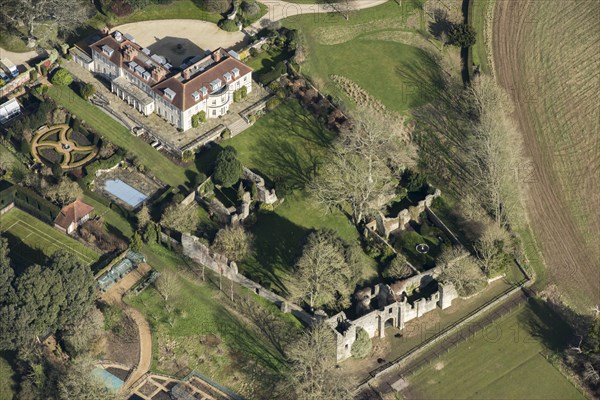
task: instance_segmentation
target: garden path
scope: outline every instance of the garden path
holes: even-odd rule
[[[143,315],[138,311],[122,302],[122,296],[130,289],[152,268],[147,264],[142,262],[138,267],[128,274],[120,281],[111,287],[102,297],[107,303],[121,306],[132,319],[138,327],[140,352],[138,363],[126,381],[123,389],[126,390],[148,372],[150,368],[152,359],[152,338],[149,324]]]

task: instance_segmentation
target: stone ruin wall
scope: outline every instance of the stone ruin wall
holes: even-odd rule
[[[205,266],[215,272],[221,274],[227,278],[249,289],[255,293],[280,307],[281,311],[290,313],[300,320],[309,325],[314,324],[316,319],[297,305],[290,303],[284,298],[274,293],[255,282],[247,278],[238,272],[238,267],[234,261],[229,261],[227,257],[213,251],[196,237],[189,234],[182,234],[181,246],[184,254],[189,257],[194,261]]]
[[[422,212],[426,211],[431,205],[434,199],[441,196],[441,191],[437,188],[434,193],[426,196],[424,200],[419,201],[417,205],[401,210],[396,217],[385,217],[382,212],[378,212],[375,216],[375,219],[367,223],[366,226],[369,230],[375,232],[383,238],[388,239],[391,233],[397,230],[406,230],[412,220],[416,220]]]
[[[204,200],[201,196],[200,198],[207,206],[212,216],[219,222],[226,225],[230,225],[242,222],[249,216],[252,202],[251,192],[245,191],[242,200],[242,204],[238,207],[227,207],[219,200],[215,197],[208,201]],[[256,201],[270,205],[283,200],[278,198],[274,189],[270,190],[266,188],[264,179],[259,175],[244,166],[243,171],[243,179],[248,180],[255,183],[257,188],[257,196]],[[203,184],[198,189],[198,194]]]
[[[266,188],[264,178],[245,167],[243,169],[243,178],[252,182],[256,183],[258,194],[258,201],[267,204],[273,204],[277,202],[278,198],[275,192],[275,188],[270,190]]]
[[[439,283],[439,289],[429,297],[418,299],[412,304],[408,303],[405,295],[407,289],[416,285],[422,287],[432,281],[439,271],[434,269],[391,285],[380,284],[372,288],[365,289],[359,293],[365,296],[360,299],[364,303],[370,303],[375,300],[379,303],[378,308],[365,314],[354,320],[349,320],[343,311],[326,320],[327,324],[331,326],[336,335],[337,361],[340,362],[350,357],[352,346],[356,338],[357,328],[363,328],[371,338],[376,337],[385,337],[385,324],[390,321],[393,327],[402,330],[406,323],[438,308],[445,309],[451,306],[453,301],[458,295],[453,285]]]

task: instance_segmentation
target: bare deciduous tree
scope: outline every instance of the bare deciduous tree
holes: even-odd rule
[[[148,224],[151,220],[151,216],[150,215],[149,210],[146,204],[144,204],[141,208],[137,214],[137,225],[138,229],[145,229]]]
[[[509,239],[508,232],[502,227],[491,223],[486,226],[482,235],[475,244],[476,255],[482,270],[487,275],[500,269],[504,266],[504,256],[503,251]]]
[[[438,281],[452,283],[460,296],[467,296],[474,293],[484,285],[485,281],[484,277],[475,260],[472,256],[466,255],[458,249],[447,250],[439,257],[438,261],[440,265],[440,272],[438,277]]]
[[[181,232],[187,232],[185,233],[193,232],[197,227],[199,223],[198,209],[195,206],[189,207],[182,205],[172,204],[164,212],[161,219],[161,224],[167,228]]]
[[[81,0],[3,0],[0,4],[2,11],[2,19],[5,23],[15,26],[23,24],[27,27],[29,36],[33,36],[35,26],[42,23],[52,22],[57,24],[61,30],[68,31],[72,30],[87,19],[89,8],[89,3]]]
[[[347,20],[349,20],[352,12],[357,10],[356,1],[354,0],[323,0],[322,3],[328,6],[333,10],[341,15]]]
[[[593,385],[597,385],[600,381],[600,376],[598,372],[596,370],[591,362],[587,362],[584,364],[583,379],[586,381],[592,384]]]
[[[348,297],[350,293],[349,283],[352,279],[352,272],[347,263],[342,249],[330,240],[327,235],[316,232],[309,236],[301,257],[298,261],[293,279],[290,283],[289,288],[292,299],[305,301],[311,308],[334,304],[337,296]]]
[[[167,303],[169,298],[173,295],[177,289],[179,284],[177,275],[171,271],[165,270],[160,275],[155,282],[155,286],[157,290],[161,295]]]
[[[334,335],[330,327],[323,323],[319,323],[303,333],[288,349],[287,354],[290,362],[289,389],[294,394],[293,398],[300,400],[321,400],[325,399],[348,400],[352,398],[352,393],[347,389],[344,381],[335,374],[336,356]]]
[[[77,183],[67,178],[63,178],[56,184],[49,184],[44,180],[41,181],[41,188],[47,198],[62,205],[67,204],[83,196],[83,191]]]
[[[514,124],[510,118],[512,107],[509,97],[497,84],[492,78],[483,75],[470,87],[470,94],[473,99],[478,116],[478,121],[475,127],[475,137],[472,155],[472,161],[477,187],[481,189],[483,203],[492,215],[499,226],[506,226],[510,223],[515,224],[520,223],[523,211],[521,193],[522,179],[521,175],[524,168],[524,162],[521,138]]]
[[[338,142],[334,145],[331,157],[321,168],[315,179],[311,183],[309,187],[317,200],[329,209],[350,206],[352,213],[352,219],[355,224],[362,222],[366,214],[382,207],[393,194],[393,176],[409,159],[409,146],[402,146],[406,136],[404,125],[386,122],[385,116],[371,109],[365,109],[365,117],[355,123],[354,127],[341,132]]]
[[[213,243],[213,249],[218,252],[225,255],[230,259],[236,261],[240,261],[252,253],[254,236],[242,226],[238,224],[228,226],[218,232]]]

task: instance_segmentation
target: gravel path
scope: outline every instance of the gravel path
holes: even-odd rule
[[[220,29],[213,23],[204,21],[183,19],[157,20],[130,23],[118,26],[112,29],[117,29],[124,33],[128,33],[135,37],[137,43],[145,47],[151,47],[161,40],[161,44],[151,49],[156,53],[173,58],[171,46],[184,41],[181,39],[187,39],[203,50],[212,50],[218,47],[229,48],[238,48],[246,44],[249,35],[254,34],[266,24],[296,15],[306,15],[320,13],[335,12],[330,6],[322,4],[299,4],[276,0],[261,1],[269,8],[267,14],[242,32],[227,32]],[[355,0],[354,5],[355,9],[363,9],[377,6],[385,3],[390,0]]]
[[[11,52],[0,48],[0,58],[7,58],[16,65],[22,64],[38,56],[38,54],[36,51],[32,51],[21,53]]]

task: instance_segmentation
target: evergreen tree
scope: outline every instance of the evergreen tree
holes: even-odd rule
[[[7,298],[12,291],[12,284],[14,277],[14,272],[10,264],[8,241],[6,238],[0,237],[0,304]]]
[[[90,268],[82,263],[79,259],[74,257],[65,250],[59,250],[53,256],[51,262],[51,270],[60,278],[65,297],[65,302],[62,307],[57,326],[62,327],[68,324],[75,323],[85,316],[92,306],[95,298],[95,280]]]
[[[221,151],[217,157],[213,177],[216,183],[218,183],[226,187],[232,187],[240,178],[243,171],[243,165],[237,158],[237,151],[232,147],[228,146]]]

